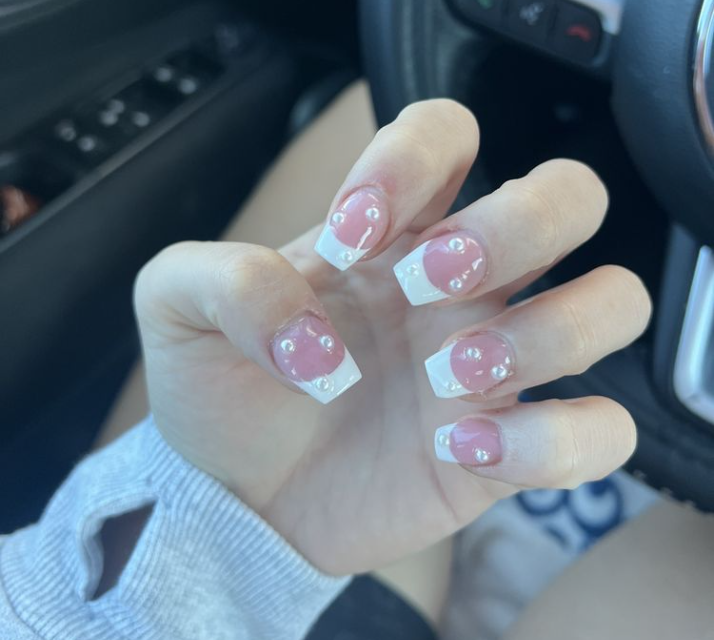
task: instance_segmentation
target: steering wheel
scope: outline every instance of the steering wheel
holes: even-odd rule
[[[617,399],[631,411],[639,427],[639,445],[627,469],[654,487],[704,511],[714,511],[714,251],[714,154],[714,0],[461,0],[361,0],[362,44],[378,122],[386,125],[408,102],[447,95],[468,104],[480,119],[484,137],[481,156],[470,175],[457,207],[484,194],[540,157],[530,151],[543,141],[534,130],[545,129],[543,137],[550,136],[549,108],[563,123],[580,118],[582,135],[593,137],[594,126],[588,125],[588,109],[612,121],[613,139],[588,140],[601,164],[593,163],[598,172],[615,163],[623,184],[617,213],[614,193],[607,252],[594,260],[623,261],[641,255],[641,268],[656,275],[646,278],[657,304],[653,326],[644,338],[583,374],[528,392],[532,398],[603,394]],[[570,92],[581,96],[581,114],[562,98]],[[505,136],[512,153],[499,149],[499,140]],[[601,112],[592,106],[604,96]]]

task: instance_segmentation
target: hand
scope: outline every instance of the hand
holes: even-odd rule
[[[497,500],[526,487],[572,487],[608,474],[627,459],[635,445],[635,428],[627,410],[605,398],[520,404],[518,391],[584,370],[607,354],[630,343],[645,329],[650,315],[650,299],[638,278],[621,267],[603,267],[563,286],[507,308],[506,300],[595,233],[607,208],[606,190],[591,169],[570,160],[551,161],[443,220],[477,153],[479,134],[475,119],[464,107],[443,99],[408,106],[395,122],[381,130],[350,173],[331,206],[324,232],[315,228],[280,251],[238,243],[180,243],[160,253],[140,273],[135,297],[145,356],[151,408],[166,440],[191,462],[222,481],[320,569],[333,575],[366,571],[419,550],[465,526]],[[333,268],[313,250],[317,238],[321,254],[346,272]],[[429,377],[422,362],[440,350],[429,362]]]

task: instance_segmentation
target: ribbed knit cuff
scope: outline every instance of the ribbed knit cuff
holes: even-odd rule
[[[315,569],[253,512],[214,479],[191,465],[167,445],[149,418],[112,445],[82,462],[55,495],[38,525],[12,535],[0,548],[0,575],[9,600],[19,617],[44,639],[81,638],[203,638],[293,640],[303,636],[320,613],[344,587],[349,579],[327,577]],[[101,575],[103,557],[95,536],[105,520],[153,503],[155,508],[116,587],[95,601],[89,601]]]

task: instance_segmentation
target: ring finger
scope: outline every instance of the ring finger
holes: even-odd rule
[[[628,345],[645,330],[651,313],[651,303],[646,290],[637,276],[622,267],[609,266],[599,268],[575,280],[509,308],[494,318],[454,334],[446,342],[444,348],[428,359],[425,364],[430,381],[436,395],[442,398],[466,397],[472,400],[499,397],[548,382],[563,376],[579,374],[605,356]]]

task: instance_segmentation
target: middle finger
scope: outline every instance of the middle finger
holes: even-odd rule
[[[541,165],[523,178],[508,182],[496,191],[427,230],[417,240],[417,247],[394,267],[395,276],[412,306],[443,300],[457,301],[474,298],[508,285],[529,273],[552,264],[558,257],[568,253],[591,237],[601,224],[607,208],[608,200],[606,189],[595,173],[585,165],[571,160],[554,160]]]

